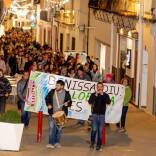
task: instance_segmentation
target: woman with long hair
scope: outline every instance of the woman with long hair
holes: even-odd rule
[[[126,132],[126,118],[129,106],[130,101],[132,96],[132,91],[129,85],[129,82],[127,78],[123,78],[121,82],[121,84],[125,86],[125,93],[123,105],[121,118],[121,122],[117,124],[117,127],[120,128],[119,132]]]

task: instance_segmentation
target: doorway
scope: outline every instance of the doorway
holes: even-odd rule
[[[137,104],[135,103],[136,97],[136,87],[137,69],[137,64],[138,46],[138,42],[137,38],[126,36],[128,35],[119,35],[119,48],[118,65],[118,69],[119,67],[118,74],[118,82],[122,82],[120,81],[125,77],[127,77],[132,90],[132,98],[131,102],[134,104]]]

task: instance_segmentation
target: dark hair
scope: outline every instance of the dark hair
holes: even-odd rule
[[[55,83],[58,84],[62,85],[60,86],[65,86],[65,82],[61,80],[59,80]]]
[[[95,65],[96,66],[96,70],[98,70],[98,65],[94,63],[93,66]]]
[[[98,82],[97,85],[103,85],[104,86],[103,82]]]
[[[90,56],[86,56],[88,57],[86,58],[90,60]]]
[[[121,84],[123,84],[124,80],[127,80],[128,86],[129,84],[129,79],[126,77],[125,77],[121,80]]]
[[[79,70],[83,72],[84,72],[83,66],[80,66],[77,71]]]

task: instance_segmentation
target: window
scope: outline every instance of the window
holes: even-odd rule
[[[76,41],[75,37],[72,37],[72,50],[75,50],[75,41]]]
[[[60,51],[63,52],[63,33],[61,33],[60,36]]]
[[[101,43],[100,56],[100,70],[101,74],[105,69],[106,63],[106,46],[102,44]]]

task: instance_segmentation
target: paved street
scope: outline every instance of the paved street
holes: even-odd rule
[[[33,115],[31,120],[30,127],[24,130],[24,134],[23,135],[21,148],[20,152],[8,152],[6,151],[0,152],[0,156],[46,156],[50,155],[65,156],[69,156],[70,154],[76,156],[104,156],[102,155],[109,156],[156,156],[156,119],[153,117],[131,106],[128,115],[128,120],[127,125],[128,133],[124,134],[118,133],[116,127],[112,124],[107,130],[107,145],[103,148],[103,152],[99,152],[89,149],[89,132],[87,131],[87,127],[83,128],[77,127],[75,125],[76,121],[69,121],[67,127],[64,129],[62,141],[62,148],[53,150],[46,149],[46,145],[48,140],[48,126],[46,117],[44,117],[43,124],[43,139],[41,144],[36,143],[37,120],[37,116]],[[10,108],[13,106],[9,106],[9,110]]]

